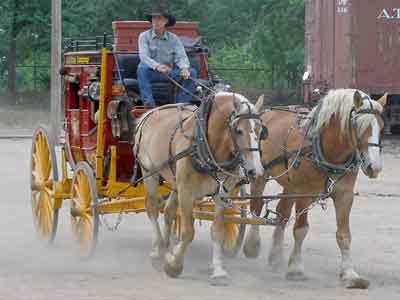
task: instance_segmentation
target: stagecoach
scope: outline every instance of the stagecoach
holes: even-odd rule
[[[33,135],[30,170],[33,220],[38,234],[48,244],[55,239],[60,208],[68,202],[73,234],[76,239],[78,251],[83,258],[93,254],[101,225],[107,228],[106,215],[145,212],[145,184],[135,179],[142,176],[139,169],[134,167],[141,156],[135,157],[133,150],[136,120],[147,111],[142,105],[137,86],[136,71],[138,63],[137,39],[140,32],[149,28],[148,22],[114,22],[114,35],[88,39],[67,39],[65,45],[64,66],[60,72],[64,83],[64,135],[61,142],[53,140],[45,126],[40,126]],[[375,102],[365,93],[355,90],[338,90],[328,94],[311,113],[296,109],[274,108],[264,111],[260,109],[252,111],[250,102],[240,100],[239,106],[246,106],[246,113],[237,113],[235,93],[231,92],[235,109],[224,122],[224,130],[229,131],[231,140],[237,151],[235,135],[244,135],[231,126],[236,120],[259,121],[258,133],[249,125],[247,134],[258,138],[258,146],[244,147],[239,150],[257,153],[262,149],[261,161],[269,180],[275,180],[292,194],[263,195],[265,185],[260,181],[252,196],[244,194],[243,185],[233,189],[238,195],[219,197],[224,203],[213,202],[211,196],[195,200],[193,218],[203,220],[218,220],[224,231],[223,247],[226,254],[234,256],[242,245],[246,224],[253,224],[244,248],[246,256],[255,257],[259,252],[260,239],[257,225],[278,225],[273,238],[270,262],[279,261],[283,247],[283,230],[288,221],[295,220],[295,246],[289,263],[288,278],[305,278],[301,260],[301,246],[306,233],[303,227],[308,228],[307,213],[316,204],[325,205],[326,198],[333,197],[337,211],[338,232],[343,238],[338,240],[343,262],[341,277],[348,287],[367,288],[369,282],[361,279],[349,263],[348,220],[353,199],[354,185],[360,165],[367,176],[375,178],[381,170],[380,155],[381,142],[379,134],[383,127],[382,112],[387,100],[387,95]],[[207,67],[207,49],[203,47],[197,33],[197,23],[182,22],[171,29],[182,39],[191,62],[201,76],[198,83],[201,87],[193,97],[194,103],[201,102],[199,111],[204,110],[207,93],[214,91],[216,82]],[[155,100],[158,106],[174,102],[176,88],[173,84],[163,82],[154,85]],[[192,224],[191,211],[178,209],[172,228],[179,240],[188,240],[188,236],[180,233],[185,224]],[[221,267],[221,255],[222,243],[216,247],[214,242],[213,251],[214,279],[226,279],[227,275]],[[165,199],[174,189],[164,180],[155,183],[160,197]],[[267,209],[264,217],[259,217],[264,203],[283,198],[275,212]],[[332,144],[336,147],[329,153],[346,160],[332,163],[323,155]],[[177,277],[182,271],[180,264],[172,273],[168,260],[169,276]],[[203,130],[203,145],[206,139],[203,118],[194,125]],[[296,214],[290,218],[293,201],[296,200]],[[269,125],[270,137],[262,142],[266,136],[265,124]],[[251,214],[249,214],[250,199],[254,200]],[[270,117],[275,117],[275,121],[265,121]],[[319,118],[325,118],[324,122],[318,122]],[[371,127],[369,135],[364,133]],[[148,194],[155,192],[148,188]],[[162,213],[165,205],[159,208]],[[213,196],[218,196],[218,189]]]
[[[64,105],[64,136],[61,143],[52,140],[46,127],[42,125],[34,132],[31,155],[31,187],[33,216],[35,227],[41,238],[48,243],[52,242],[56,235],[59,211],[63,205],[70,205],[69,211],[73,233],[76,238],[80,255],[85,257],[91,255],[95,247],[98,234],[102,224],[106,224],[105,215],[112,214],[139,213],[145,211],[144,199],[145,193],[143,182],[132,184],[135,160],[132,150],[134,125],[136,119],[146,112],[140,100],[136,75],[136,69],[139,62],[137,47],[137,39],[140,32],[149,28],[148,22],[113,22],[114,33],[112,37],[106,35],[99,37],[80,39],[65,39],[64,44],[64,64],[60,73],[63,79]],[[193,99],[194,104],[205,96],[207,91],[217,83],[209,71],[207,64],[208,51],[202,44],[197,32],[198,24],[193,22],[179,22],[172,29],[182,40],[192,65],[198,70],[200,87]],[[242,208],[249,204],[247,200],[236,200],[234,206],[225,210],[226,233],[226,254],[234,255],[238,250],[243,240],[245,224],[252,221],[244,217]],[[172,83],[154,83],[154,93],[157,106],[174,102],[176,88]],[[214,203],[207,198],[198,200],[194,214],[195,219],[214,220]],[[160,196],[167,196],[171,190],[167,183],[160,181],[158,189]],[[179,236],[179,211],[174,226],[175,233]],[[55,153],[62,153],[59,157]]]

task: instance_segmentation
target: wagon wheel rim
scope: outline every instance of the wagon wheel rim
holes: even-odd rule
[[[71,219],[72,231],[76,241],[79,255],[83,258],[87,258],[91,257],[96,246],[98,227],[98,215],[95,210],[95,206],[97,202],[97,196],[95,183],[90,166],[82,162],[77,164],[72,184],[71,199]]]
[[[55,153],[53,145],[49,139],[46,129],[41,126],[35,133],[32,143],[31,160],[31,205],[34,224],[36,231],[41,239],[50,244],[54,239],[56,231],[58,219],[58,209],[54,209],[55,203],[53,193],[53,182],[57,181],[58,177]]]

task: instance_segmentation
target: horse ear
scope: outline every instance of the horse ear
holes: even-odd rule
[[[361,95],[358,90],[354,93],[354,95],[353,99],[355,108],[360,108],[363,104],[362,96]]]
[[[382,105],[382,107],[385,107],[387,103],[388,94],[387,92],[378,100],[376,101]]]
[[[261,112],[264,106],[264,94],[262,94],[258,99],[255,105],[255,110],[257,113]]]
[[[235,111],[240,111],[241,106],[240,101],[238,101],[236,97],[233,97],[233,103]]]

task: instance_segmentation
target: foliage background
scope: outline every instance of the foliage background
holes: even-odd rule
[[[169,0],[169,7],[179,20],[191,20],[200,21],[200,32],[211,51],[210,65],[222,78],[231,83],[238,89],[245,89],[260,91],[272,91],[276,94],[284,94],[288,90],[292,91],[300,88],[300,80],[303,69],[304,45],[304,0]],[[50,63],[51,0],[3,0],[0,5],[0,93],[8,93],[15,96],[12,101],[16,100],[18,93],[47,90],[49,85],[48,67]],[[94,0],[90,1],[74,0],[63,0],[63,37],[89,36],[111,31],[111,22],[115,20],[141,20],[154,2],[147,0]]]

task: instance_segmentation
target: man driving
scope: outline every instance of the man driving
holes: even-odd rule
[[[138,67],[137,74],[141,98],[145,107],[151,108],[155,107],[155,103],[152,92],[152,82],[168,81],[170,77],[177,81],[180,76],[183,80],[182,84],[183,88],[179,88],[176,98],[176,103],[185,103],[190,102],[195,91],[196,83],[189,78],[197,78],[197,73],[195,69],[191,67],[183,45],[178,36],[171,32],[167,31],[167,27],[174,26],[177,19],[161,6],[152,10],[152,13],[146,16],[147,20],[152,23],[152,28],[140,34],[139,39],[139,49],[140,63]]]

